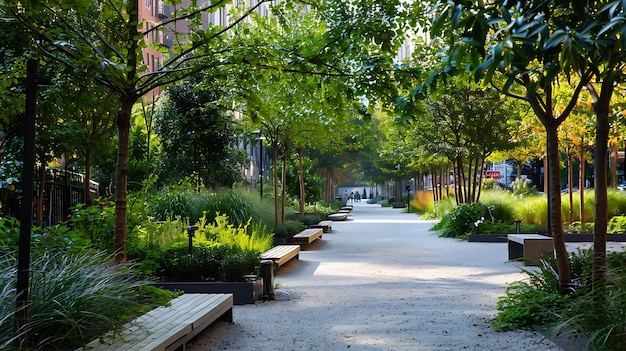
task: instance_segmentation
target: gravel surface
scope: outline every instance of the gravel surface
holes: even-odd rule
[[[520,271],[520,263],[507,262],[506,243],[472,243],[440,238],[429,231],[434,222],[420,220],[417,215],[362,202],[356,204],[347,222],[333,222],[333,230],[301,252],[299,260],[292,260],[280,269],[276,278],[276,300],[233,307],[234,323],[218,322],[201,334],[187,347],[187,351],[230,350],[413,350],[427,351],[450,350],[522,350],[543,351],[560,349],[537,333],[524,331],[496,332],[488,326],[495,314],[498,297],[504,294],[505,284],[526,278]]]

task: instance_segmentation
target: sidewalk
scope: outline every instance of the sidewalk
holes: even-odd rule
[[[333,222],[333,230],[300,254],[300,261],[293,260],[281,268],[277,277],[276,301],[234,307],[234,324],[220,322],[202,334],[186,349],[191,351],[226,350],[407,350],[431,351],[448,350],[528,350],[539,351],[560,349],[537,333],[523,331],[497,332],[488,326],[495,313],[498,296],[503,295],[506,283],[526,278],[520,271],[520,263],[507,262],[506,243],[470,243],[436,237],[430,230],[434,222],[418,220],[417,215],[402,213],[397,209],[386,208],[361,202],[356,204],[348,222]]]

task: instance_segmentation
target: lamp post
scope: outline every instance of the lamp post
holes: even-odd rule
[[[260,193],[260,198],[263,198],[263,178],[264,174],[263,163],[263,140],[265,140],[266,139],[261,130],[257,130],[252,132],[254,134],[258,134],[259,136],[259,171]]]
[[[17,267],[16,292],[14,331],[16,338],[13,346],[24,347],[27,339],[25,333],[24,327],[28,319],[29,289],[31,245],[31,235],[33,215],[33,190],[35,157],[34,153],[35,135],[36,101],[38,81],[37,77],[38,61],[30,58],[27,63],[26,90],[24,120],[23,170],[22,177],[22,193],[18,258]]]
[[[408,183],[405,187],[407,194],[407,210],[409,214],[411,212],[410,205],[410,195],[411,185],[409,184]]]

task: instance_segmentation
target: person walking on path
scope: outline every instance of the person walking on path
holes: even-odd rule
[[[357,190],[354,195],[354,198],[355,202],[360,202],[361,200],[361,196],[359,192]]]
[[[437,237],[430,230],[435,222],[420,220],[417,215],[388,210],[376,205],[357,203],[349,221],[333,222],[332,231],[300,252],[299,258],[281,266],[276,279],[276,300],[246,305],[238,305],[233,308],[234,323],[216,322],[196,338],[186,349],[190,351],[231,350],[249,351],[264,350],[349,350],[476,351],[559,351],[557,347],[537,333],[530,331],[497,332],[488,326],[495,314],[498,298],[504,295],[506,283],[527,278],[521,271],[523,263],[508,262],[506,243],[472,243]]]
[[[349,196],[350,202],[350,203],[354,203],[354,192],[351,192]]]

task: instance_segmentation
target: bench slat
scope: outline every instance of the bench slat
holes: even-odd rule
[[[299,256],[300,249],[300,245],[279,245],[261,254],[261,259],[266,259],[271,260],[278,266],[280,266],[292,259]]]
[[[312,225],[311,224],[311,228],[322,228],[324,233],[328,233],[331,229],[332,231],[332,220],[323,220],[325,221],[320,221],[319,223]]]
[[[109,351],[120,350],[147,351],[162,351],[173,350],[179,347],[196,335],[207,326],[226,314],[232,322],[232,314],[233,298],[232,294],[185,294],[171,301],[171,306],[157,308],[124,325],[122,331],[116,334],[110,333],[98,339],[94,340],[79,350]]]

